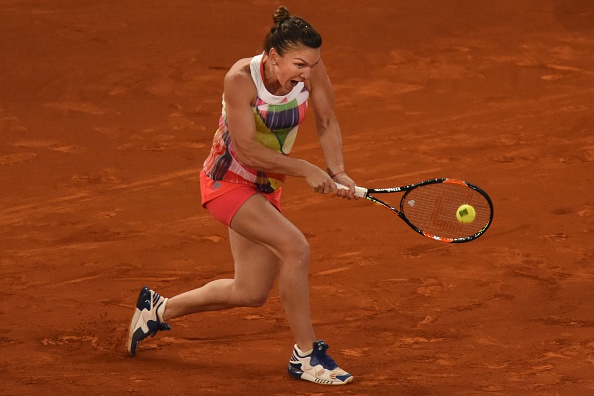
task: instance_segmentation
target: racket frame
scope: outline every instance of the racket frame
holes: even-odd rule
[[[471,241],[483,235],[490,226],[493,218],[493,205],[491,199],[486,192],[476,185],[458,179],[446,178],[435,178],[404,186],[387,188],[376,188],[378,189],[360,187],[360,186],[355,187],[355,196],[374,202],[395,213],[412,229],[421,235],[434,240],[447,243],[463,243]],[[458,184],[475,190],[485,198],[490,208],[490,214],[489,219],[483,228],[471,235],[458,238],[441,237],[427,232],[414,225],[404,214],[404,207],[408,193],[416,188],[432,184],[440,184],[438,183],[451,184]],[[404,192],[404,195],[401,197],[399,210],[370,194],[382,194],[397,193]],[[348,187],[337,183],[337,187],[341,189],[348,189]]]

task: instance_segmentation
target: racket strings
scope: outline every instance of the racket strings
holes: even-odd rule
[[[489,223],[491,216],[491,208],[486,198],[479,192],[465,185],[455,184],[438,183],[418,187],[408,192],[402,199],[401,208],[406,218],[418,228],[432,235],[447,238],[462,238],[474,235],[480,231]],[[462,224],[458,221],[456,215],[457,209],[464,204],[468,204],[474,207],[476,215],[474,222]]]

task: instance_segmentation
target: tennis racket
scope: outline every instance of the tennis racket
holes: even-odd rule
[[[395,213],[409,226],[419,234],[437,241],[449,243],[460,243],[472,241],[484,234],[491,224],[493,217],[493,204],[487,193],[479,187],[461,180],[446,178],[436,178],[401,187],[381,188],[376,189],[359,187],[355,187],[355,196],[366,199],[379,204]],[[456,215],[459,208],[465,204],[473,207],[475,211],[474,221],[467,223],[461,223]],[[398,209],[370,194],[387,194],[404,192]],[[337,183],[337,187],[343,189],[349,189],[345,186]]]

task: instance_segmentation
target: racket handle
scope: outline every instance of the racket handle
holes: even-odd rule
[[[361,198],[365,198],[368,190],[366,188],[362,187],[356,186],[354,195],[357,197]],[[340,189],[348,190],[349,188],[346,186],[339,183],[336,183],[337,188]]]

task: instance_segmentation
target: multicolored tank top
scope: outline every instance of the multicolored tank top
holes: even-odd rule
[[[263,55],[259,55],[252,58],[250,65],[251,75],[257,89],[257,97],[253,106],[253,111],[256,129],[256,138],[261,144],[281,154],[288,155],[291,151],[295,141],[299,124],[303,122],[306,113],[309,94],[303,82],[298,83],[289,94],[282,96],[273,95],[264,87],[264,72],[262,60]],[[237,160],[229,134],[224,100],[223,96],[222,111],[219,121],[219,126],[213,138],[213,145],[209,155],[205,161],[203,171],[213,180],[222,180],[234,183],[253,185],[257,190],[266,193],[270,193],[278,189],[285,180],[285,175],[269,172],[263,172],[248,167],[242,164]]]

